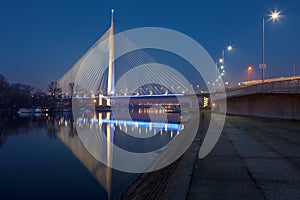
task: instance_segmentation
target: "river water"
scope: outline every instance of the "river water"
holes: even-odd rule
[[[146,126],[149,120],[143,116],[149,116],[149,110],[139,110],[132,114],[141,115],[136,118],[143,119],[142,124],[137,124],[136,119],[133,124],[128,120],[124,122],[109,120],[104,120],[108,113],[102,113],[97,116],[84,116],[73,121],[71,114],[57,115],[29,115],[6,117],[1,116],[0,129],[0,199],[112,199],[120,194],[139,174],[121,172],[110,168],[101,163],[90,154],[81,141],[77,133],[75,124],[79,123],[80,126],[92,127],[96,123],[99,129],[109,124],[114,126],[114,139],[117,144],[128,150],[138,152],[142,146],[145,151],[149,151],[153,148],[158,148],[166,144],[177,134],[179,130],[174,129],[164,131],[160,128]],[[139,141],[125,141],[129,139],[123,135],[125,129],[136,129],[137,133],[141,132],[149,134],[158,134],[155,138],[157,147],[153,147],[153,141],[148,147],[146,143],[139,146],[134,146]],[[178,114],[167,114],[172,121],[178,124]],[[153,115],[160,115],[159,110],[153,113]]]

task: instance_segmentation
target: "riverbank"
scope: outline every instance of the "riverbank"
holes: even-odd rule
[[[157,199],[179,200],[190,199],[300,199],[300,121],[290,120],[260,118],[236,116],[227,116],[225,125],[220,138],[212,151],[208,156],[202,159],[197,158],[203,135],[206,131],[210,116],[206,113],[200,129],[194,141],[188,151],[179,159],[171,165],[161,170],[154,172],[140,175],[126,190],[122,192],[118,199],[136,199],[140,200]]]
[[[275,119],[235,116],[227,116],[225,125],[223,129],[222,134],[215,147],[209,155],[202,159],[197,159],[194,164],[194,168],[186,200],[203,199],[300,199],[300,121],[293,120]]]

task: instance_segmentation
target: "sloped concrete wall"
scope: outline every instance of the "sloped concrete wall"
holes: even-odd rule
[[[251,116],[255,116],[271,118],[293,119],[300,120],[300,94],[254,94],[252,95],[240,96],[236,97],[232,97],[227,99],[227,113],[229,114]]]

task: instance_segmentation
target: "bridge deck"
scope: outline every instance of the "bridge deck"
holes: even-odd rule
[[[266,82],[262,84],[246,85],[238,87],[232,88],[227,88],[226,93],[227,93],[227,97],[240,96],[252,94],[261,93],[291,93],[295,94],[295,93],[299,94],[300,92],[300,78],[296,79],[292,79],[269,82]]]

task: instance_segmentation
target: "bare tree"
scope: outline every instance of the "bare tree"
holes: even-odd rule
[[[48,92],[51,98],[50,107],[50,112],[54,111],[55,107],[56,107],[57,99],[61,94],[62,92],[62,90],[57,82],[53,82],[53,81],[49,83],[48,88]]]
[[[34,89],[32,86],[19,83],[15,83],[8,85],[6,89],[2,92],[1,96],[2,100],[2,106],[11,110],[15,110],[21,107],[32,107],[33,93],[32,93]]]
[[[34,106],[49,106],[48,99],[48,95],[40,89],[36,88],[38,89],[35,89],[35,91],[33,95],[33,102],[32,102]]]
[[[61,96],[62,90],[59,85],[59,83],[53,81],[49,83],[48,88],[49,95],[53,98],[57,98],[60,94]]]
[[[70,93],[71,98],[73,96],[74,88],[74,84],[75,86],[74,82],[72,82],[68,84],[68,88]]]
[[[2,105],[3,95],[5,91],[6,90],[7,90],[9,86],[8,82],[7,82],[5,77],[4,76],[0,74],[0,106]]]

